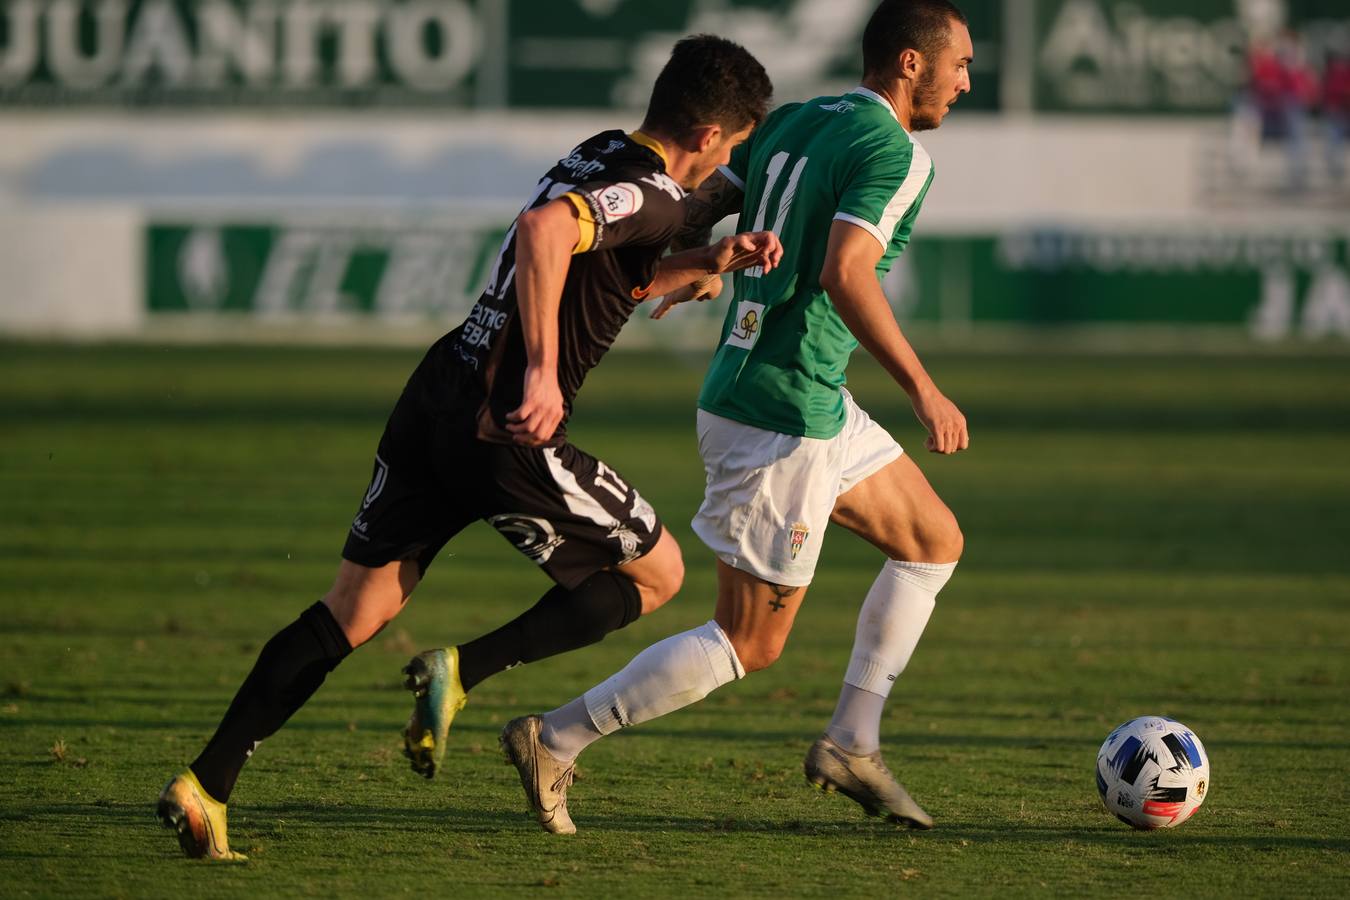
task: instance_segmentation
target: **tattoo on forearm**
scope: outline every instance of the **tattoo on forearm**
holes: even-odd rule
[[[743,198],[743,192],[718,170],[706,179],[698,188],[685,199],[686,218],[684,226],[672,241],[671,248],[675,251],[705,246],[709,243],[713,226],[732,213],[739,211]]]

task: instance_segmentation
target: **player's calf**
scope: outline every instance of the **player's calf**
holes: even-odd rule
[[[442,766],[451,725],[456,713],[466,705],[469,691],[489,677],[521,663],[533,662],[593,644],[613,631],[631,624],[643,611],[638,586],[623,571],[601,570],[590,575],[574,588],[555,586],[525,613],[495,631],[457,647],[425,651],[412,659],[403,669],[405,687],[414,694],[414,708],[403,734],[403,748],[414,772],[431,779]]]

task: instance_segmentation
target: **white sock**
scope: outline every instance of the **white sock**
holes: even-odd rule
[[[596,728],[587,710],[583,697],[578,697],[561,707],[543,715],[539,741],[559,762],[568,763],[572,761],[593,741],[603,736]]]
[[[834,715],[826,731],[827,735],[846,751],[858,755],[868,755],[880,748],[880,722],[887,698],[845,683],[842,688]]]
[[[849,752],[868,754],[879,747],[879,731],[882,705],[874,697],[886,698],[899,674],[903,671],[912,655],[934,608],[936,595],[951,577],[957,563],[915,563],[890,560],[884,566],[868,593],[859,616],[852,653],[839,703],[827,734]]]
[[[577,726],[575,701],[543,716],[545,731],[540,737],[548,751],[561,761],[568,762],[595,740],[622,728],[648,721],[698,701],[715,689],[745,675],[731,642],[715,620],[699,627],[668,638],[643,650],[622,670],[586,692],[582,699],[594,729]]]

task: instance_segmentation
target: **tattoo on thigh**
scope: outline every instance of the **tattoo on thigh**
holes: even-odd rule
[[[789,599],[796,594],[799,588],[795,586],[791,586],[772,584],[768,585],[774,594],[774,598],[769,601],[769,604],[775,613],[787,607],[785,601]]]

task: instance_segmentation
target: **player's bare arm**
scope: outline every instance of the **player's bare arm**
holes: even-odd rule
[[[672,241],[671,247],[676,251],[709,245],[713,227],[729,215],[739,214],[745,193],[719,168],[685,199],[686,217],[685,226]],[[662,302],[652,314],[653,319],[660,319],[674,306],[690,300],[700,301],[718,298],[722,289],[722,279],[716,275],[704,275],[690,285],[666,293]]]
[[[711,245],[683,251],[663,258],[660,262],[656,277],[647,290],[648,297],[664,297],[707,278],[717,278],[722,275],[754,266],[763,267],[766,272],[773,270],[782,258],[783,248],[776,234],[771,231],[743,233],[726,237]],[[652,317],[661,318],[672,304],[663,303]]]
[[[580,238],[576,207],[568,200],[558,199],[520,215],[516,224],[516,286],[523,336],[529,362],[526,372],[521,406],[507,415],[507,428],[518,443],[533,446],[541,445],[552,437],[564,414],[564,402],[557,375],[558,331],[558,311],[572,253]]]
[[[917,416],[929,433],[924,445],[931,451],[949,455],[969,446],[966,420],[960,410],[937,389],[896,322],[876,275],[876,267],[884,249],[866,230],[844,221],[835,221],[831,228],[826,259],[819,279],[841,317],[855,337],[909,395]]]

